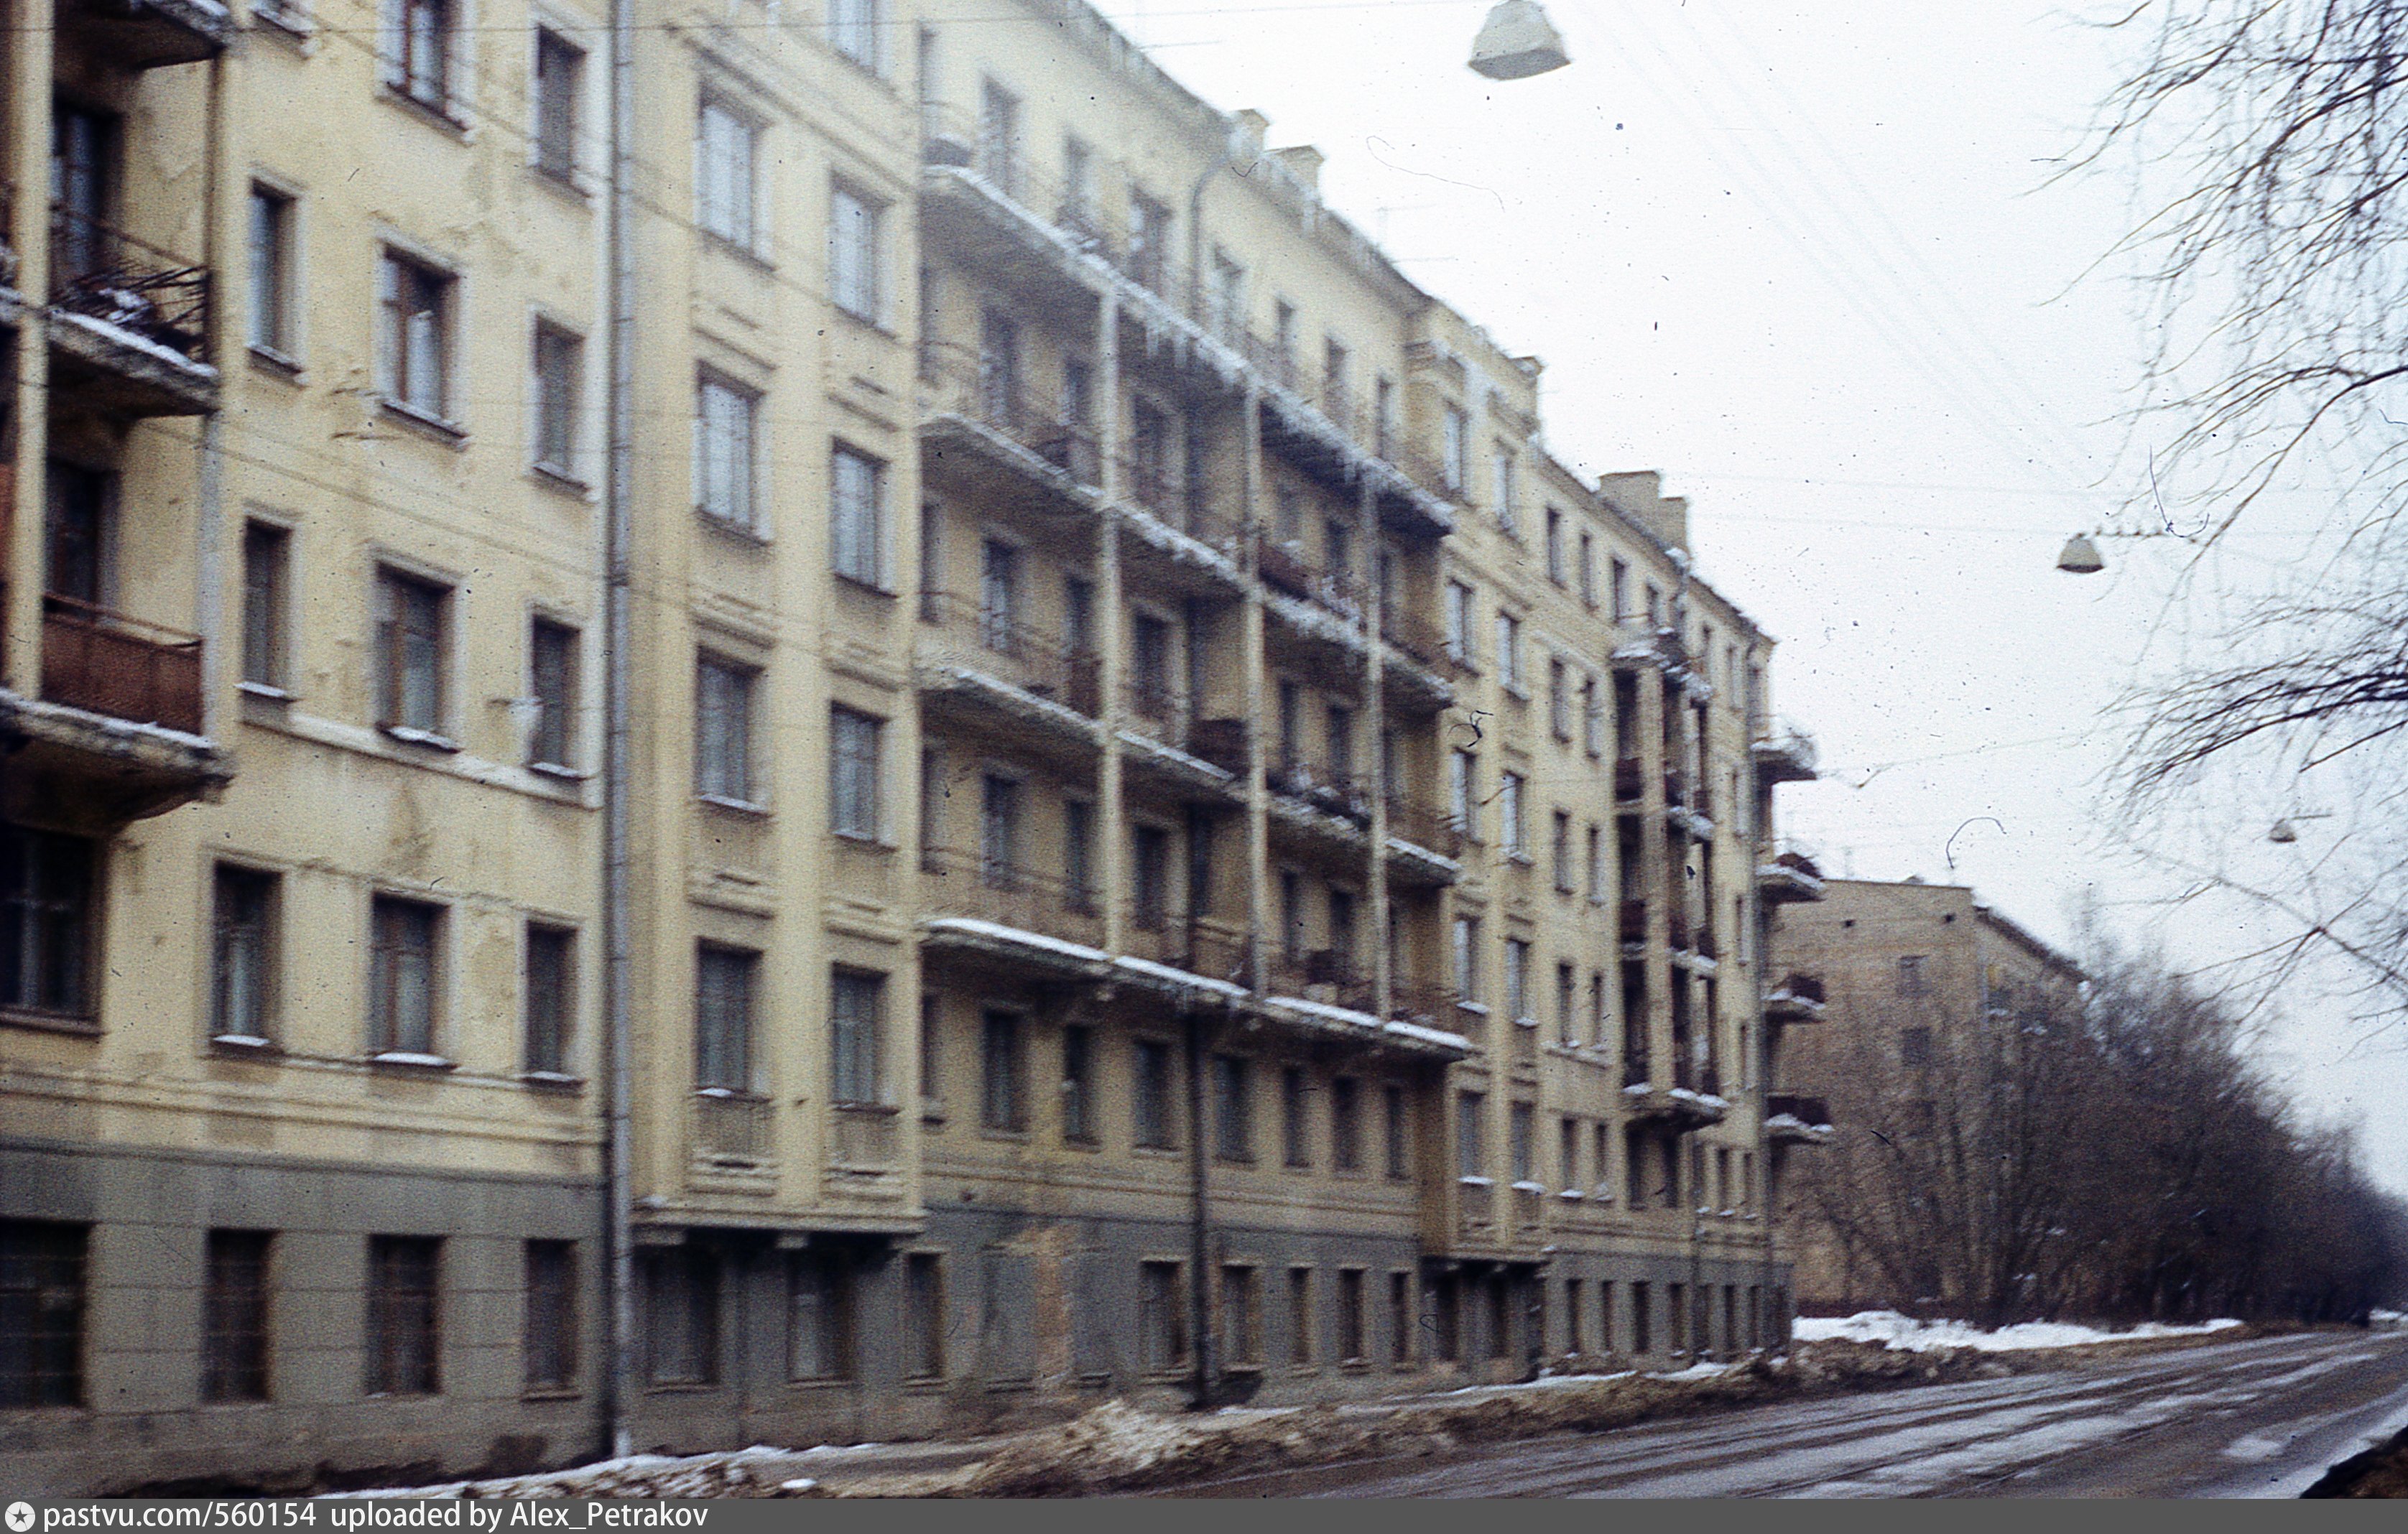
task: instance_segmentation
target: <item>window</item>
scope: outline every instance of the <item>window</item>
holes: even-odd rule
[[[884,462],[840,444],[832,450],[830,492],[832,562],[837,575],[874,589],[883,589],[884,504],[885,470]]]
[[[1524,789],[1526,780],[1521,774],[1509,771],[1501,774],[1498,797],[1500,819],[1500,842],[1509,856],[1526,857],[1524,819]]]
[[[788,1378],[795,1380],[848,1379],[853,1375],[853,1276],[841,1254],[809,1250],[788,1253]]]
[[[1484,1180],[1486,1167],[1484,1148],[1484,1094],[1474,1092],[1458,1093],[1456,1106],[1457,1172],[1461,1178]]]
[[[1928,1066],[1932,1061],[1932,1030],[1928,1026],[1903,1028],[1899,1034],[1901,1064],[1910,1067]]]
[[[288,675],[287,624],[289,595],[291,534],[284,529],[254,520],[245,524],[242,546],[243,565],[241,682],[282,691]]]
[[[1017,1133],[1026,1129],[1023,1020],[1017,1014],[990,1009],[982,1015],[982,1126],[988,1130]]]
[[[381,49],[384,83],[408,98],[438,113],[448,113],[454,20],[451,0],[382,0]]]
[[[439,1285],[441,1238],[373,1236],[369,1238],[366,1305],[366,1392],[372,1396],[430,1395],[439,1391]]]
[[[1469,749],[1457,748],[1450,752],[1448,762],[1449,814],[1452,829],[1469,839],[1478,840],[1478,815],[1476,759]]]
[[[1094,842],[1094,804],[1087,801],[1066,798],[1062,803],[1064,829],[1064,897],[1067,909],[1090,916],[1096,912]]]
[[[927,992],[921,996],[918,1020],[917,1044],[920,1096],[929,1103],[940,1101],[942,1096],[941,1056],[939,1036],[942,1010],[941,1000],[935,992]]]
[[[1553,833],[1551,845],[1554,883],[1557,892],[1571,893],[1574,888],[1571,856],[1571,821],[1569,813],[1559,810],[1553,813]]]
[[[1534,1134],[1535,1116],[1533,1105],[1526,1101],[1514,1101],[1509,1106],[1509,1159],[1512,1180],[1516,1185],[1533,1182],[1536,1174]]]
[[[1635,1282],[1630,1285],[1631,1306],[1631,1352],[1642,1356],[1652,1351],[1652,1285],[1646,1282]]]
[[[1015,780],[991,773],[982,775],[981,864],[982,880],[994,888],[1010,888],[1018,884],[1018,848],[1022,786]]]
[[[1469,438],[1469,421],[1466,412],[1451,405],[1445,407],[1442,422],[1441,451],[1441,472],[1445,490],[1459,495],[1466,488],[1468,474]]]
[[[576,759],[578,666],[578,634],[575,630],[549,618],[536,618],[530,627],[530,682],[536,715],[528,747],[529,764],[573,770]]]
[[[575,1009],[574,933],[568,930],[530,923],[525,933],[523,989],[523,1059],[526,1072],[546,1075],[566,1075]]]
[[[524,1387],[530,1391],[558,1392],[573,1388],[577,1377],[579,1343],[576,1243],[568,1241],[532,1240],[525,1243],[523,1340]]]
[[[875,74],[881,71],[879,42],[882,21],[879,0],[828,0],[828,34],[830,43],[839,54]]]
[[[1142,1039],[1135,1041],[1134,1105],[1135,1143],[1142,1147],[1167,1149],[1173,1147],[1173,1095],[1172,1053],[1169,1044],[1158,1041]]]
[[[706,99],[700,107],[696,144],[696,220],[703,232],[750,250],[755,242],[754,165],[757,128],[722,102]]]
[[[1282,1128],[1283,1164],[1291,1168],[1309,1168],[1311,1164],[1308,1111],[1310,1089],[1306,1073],[1298,1067],[1286,1067],[1282,1073],[1283,1123]]]
[[[751,760],[752,698],[757,672],[708,654],[698,656],[696,669],[695,791],[706,799],[735,804],[752,803]]]
[[[1456,581],[1448,581],[1444,612],[1446,655],[1452,660],[1467,666],[1472,662],[1473,593],[1469,586]]]
[[[535,433],[533,461],[537,468],[565,478],[577,478],[578,432],[582,361],[582,340],[573,333],[549,321],[538,321],[533,330],[532,363]]]
[[[386,569],[378,574],[376,617],[379,725],[385,730],[438,737],[443,733],[448,703],[445,670],[450,591],[442,586]]]
[[[1094,1102],[1094,1028],[1082,1025],[1068,1025],[1062,1030],[1062,1071],[1060,1086],[1063,1139],[1077,1143],[1095,1143],[1099,1138]]]
[[[1497,517],[1499,529],[1510,535],[1518,532],[1516,460],[1511,451],[1499,443],[1493,450],[1493,473]]]
[[[1062,194],[1058,219],[1067,227],[1084,232],[1093,232],[1096,224],[1094,202],[1094,176],[1095,155],[1091,145],[1075,135],[1066,137],[1063,149]]]
[[[293,233],[295,201],[291,196],[254,182],[250,191],[248,252],[248,345],[279,359],[288,358],[294,349],[291,332],[294,313],[293,273]]]
[[[95,1014],[90,976],[94,845],[86,840],[0,824],[0,1007],[86,1019]]]
[[[271,1237],[263,1231],[210,1230],[206,1243],[201,1399],[211,1403],[261,1400],[268,1399],[268,1259]]]
[[[1341,1172],[1360,1172],[1362,1163],[1359,1082],[1354,1077],[1339,1076],[1331,1081],[1331,1133],[1333,1168]]]
[[[372,901],[372,928],[369,1035],[371,1054],[434,1057],[439,1001],[437,955],[443,910],[437,905],[380,895]]]
[[[830,1089],[832,1101],[839,1105],[875,1105],[883,1101],[882,1045],[884,974],[838,969],[832,972],[830,1011]]]
[[[752,1087],[753,1001],[759,955],[751,951],[703,944],[696,949],[695,1040],[695,1087],[706,1092],[749,1094]]]
[[[1180,1264],[1168,1261],[1147,1261],[1140,1264],[1140,1331],[1143,1366],[1149,1373],[1164,1373],[1185,1366],[1187,1359],[1187,1309]]]
[[[1559,1122],[1559,1186],[1564,1189],[1577,1189],[1583,1186],[1580,1174],[1580,1120],[1567,1116]]]
[[[380,334],[379,346],[380,389],[386,403],[435,422],[447,422],[451,415],[449,381],[452,301],[455,278],[449,273],[387,249],[380,263]]]
[[[1577,973],[1574,965],[1569,962],[1559,962],[1556,966],[1556,1004],[1559,1042],[1568,1047],[1578,1044]]]
[[[1256,1271],[1251,1267],[1232,1264],[1222,1267],[1221,1300],[1225,1361],[1234,1367],[1258,1366],[1261,1362],[1260,1305]]]
[[[1906,956],[1898,960],[1898,994],[1902,997],[1920,997],[1928,994],[1928,977],[1926,970],[1926,956]]]
[[[1586,829],[1586,895],[1591,902],[1604,902],[1606,887],[1606,867],[1601,828],[1593,824]]]
[[[1460,1001],[1469,1004],[1479,1001],[1478,917],[1469,916],[1456,916],[1453,924],[1453,981]]]
[[[838,835],[875,842],[881,835],[882,803],[881,769],[882,720],[838,704],[831,707],[831,793],[830,830]]]
[[[719,376],[704,372],[698,378],[696,395],[695,470],[695,504],[700,512],[732,527],[759,531],[755,474],[757,417],[760,394]]]
[[[1140,930],[1160,931],[1168,922],[1170,850],[1170,834],[1161,827],[1139,825],[1131,830],[1132,924]]]
[[[221,1040],[263,1044],[275,1037],[275,1022],[279,877],[275,874],[221,864],[215,871],[211,1036]]]
[[[1593,609],[1598,605],[1598,592],[1594,538],[1590,533],[1584,530],[1578,534],[1578,588],[1581,598],[1584,604]]]
[[[1508,1016],[1518,1022],[1530,1017],[1528,988],[1530,944],[1522,938],[1509,936],[1505,943],[1505,1005]]]
[[[1610,561],[1610,580],[1611,612],[1613,620],[1618,623],[1629,617],[1627,598],[1628,569],[1624,561],[1617,558]]]
[[[838,184],[831,191],[829,239],[829,296],[839,309],[872,324],[879,322],[883,296],[881,265],[882,206],[856,192]]]
[[[1519,645],[1521,622],[1518,617],[1499,611],[1497,621],[1497,665],[1499,681],[1510,690],[1520,692],[1524,685],[1519,660]]]
[[[1288,1271],[1290,1363],[1296,1366],[1310,1366],[1314,1360],[1313,1270],[1306,1267],[1292,1267]]]
[[[1550,657],[1548,666],[1550,733],[1559,742],[1569,742],[1571,735],[1570,706],[1571,701],[1567,662],[1559,657]]]
[[[655,1386],[688,1386],[716,1384],[719,1373],[720,1268],[717,1254],[702,1246],[680,1246],[646,1250],[640,1254],[646,1315],[643,1328],[646,1383]]]
[[[78,1406],[82,1404],[88,1232],[84,1227],[47,1222],[0,1220],[0,1409]]]
[[[906,1257],[905,1274],[903,1358],[906,1379],[937,1379],[944,1374],[945,1304],[940,1256],[934,1254],[911,1254]]]
[[[1133,191],[1129,198],[1126,235],[1126,255],[1128,275],[1142,285],[1158,290],[1164,286],[1169,256],[1170,213],[1167,205],[1144,193]]]
[[[1017,170],[1021,98],[991,78],[982,80],[979,128],[978,170],[1007,197],[1016,196],[1019,191]]]
[[[585,53],[548,27],[537,29],[532,86],[534,164],[538,170],[563,180],[570,179],[575,169]]]
[[[1340,1364],[1360,1365],[1366,1356],[1365,1273],[1361,1269],[1341,1269],[1338,1275],[1338,1351]]]
[[[1600,757],[1604,749],[1604,711],[1599,685],[1596,676],[1587,676],[1582,684],[1582,703],[1584,747],[1590,757]]]
[[[1410,1129],[1406,1096],[1403,1087],[1392,1085],[1383,1087],[1384,1121],[1383,1147],[1385,1175],[1392,1180],[1402,1180],[1410,1176]]]
[[[1241,1058],[1215,1054],[1211,1058],[1216,1132],[1215,1155],[1223,1161],[1249,1162],[1253,1159],[1250,1063]]]
[[[1389,1320],[1392,1364],[1401,1367],[1412,1363],[1413,1336],[1412,1274],[1393,1271],[1389,1276]]]

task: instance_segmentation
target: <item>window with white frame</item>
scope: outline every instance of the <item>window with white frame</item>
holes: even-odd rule
[[[448,116],[454,73],[457,21],[454,0],[381,0],[380,50],[384,84],[414,103]]]
[[[867,841],[877,841],[881,831],[881,781],[880,764],[882,720],[839,704],[832,706],[830,735],[831,771],[830,829],[838,835]]]
[[[534,327],[532,349],[532,383],[534,398],[534,464],[538,468],[564,477],[575,478],[583,352],[581,337],[548,320],[538,320]]]
[[[1450,580],[1446,586],[1444,612],[1446,653],[1449,659],[1460,664],[1469,664],[1473,658],[1473,617],[1474,600],[1471,587],[1462,582]]]
[[[1500,821],[1500,843],[1509,856],[1518,857],[1526,856],[1524,818],[1525,779],[1522,774],[1507,771],[1500,775],[1500,787],[1498,794]]]
[[[759,394],[721,376],[707,372],[699,376],[696,388],[695,486],[697,510],[722,523],[753,532],[759,529],[755,475]]]
[[[294,312],[294,234],[295,198],[272,188],[254,182],[250,191],[248,255],[249,264],[248,343],[253,349],[281,360],[295,351],[292,334]]]
[[[875,74],[882,67],[880,44],[882,20],[880,0],[829,0],[827,13],[828,41],[839,54]]]
[[[1451,492],[1459,494],[1467,484],[1469,420],[1465,412],[1456,406],[1447,405],[1442,419],[1441,454],[1441,472],[1445,488]]]
[[[695,717],[695,791],[706,798],[741,805],[752,803],[751,729],[754,686],[758,673],[753,669],[707,653],[697,657]]]
[[[883,208],[879,203],[839,183],[831,190],[829,240],[829,295],[839,309],[872,324],[880,320],[883,284],[880,260]]]
[[[881,1020],[886,976],[845,968],[832,971],[830,1015],[831,1069],[830,1097],[838,1104],[874,1105],[882,1102],[880,1049]]]
[[[575,170],[584,74],[585,52],[551,28],[537,28],[531,86],[534,164],[538,170],[561,180],[569,180]]]
[[[755,241],[755,163],[758,130],[755,124],[725,103],[706,97],[699,107],[696,142],[696,221],[703,232],[747,249],[752,249]]]
[[[433,420],[447,420],[451,415],[449,379],[456,279],[452,274],[388,248],[380,260],[379,390],[386,402]]]
[[[1499,611],[1497,622],[1497,666],[1499,680],[1507,689],[1518,691],[1524,686],[1519,660],[1520,618]]]
[[[832,563],[837,575],[874,589],[884,589],[883,569],[885,465],[882,461],[839,443],[832,450],[830,491]]]

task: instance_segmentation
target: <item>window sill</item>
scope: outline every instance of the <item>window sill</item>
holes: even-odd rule
[[[288,705],[296,700],[296,695],[282,688],[273,684],[246,679],[236,682],[236,690],[247,698],[280,706]]]
[[[899,600],[900,593],[879,585],[874,582],[836,570],[832,575],[839,584],[872,597],[889,601]]]
[[[265,7],[254,5],[249,14],[254,24],[251,30],[262,32],[290,45],[303,44],[314,38],[318,28],[314,22],[295,10],[283,7]]]
[[[720,811],[757,819],[767,819],[770,813],[767,806],[754,802],[705,792],[696,794],[697,802]]]
[[[831,304],[837,317],[850,325],[863,329],[888,339],[900,339],[896,332],[874,314],[866,314],[846,307],[839,304]]]
[[[304,364],[297,359],[275,348],[253,343],[248,348],[249,358],[254,369],[297,386],[307,381]]]
[[[402,744],[455,755],[463,749],[459,744],[439,732],[408,726],[380,723],[378,729],[389,738]]]
[[[1005,1129],[982,1125],[979,1131],[981,1139],[1001,1143],[1028,1143],[1032,1138],[1026,1129]]]
[[[759,547],[767,547],[771,542],[770,534],[756,524],[741,522],[721,515],[698,504],[695,509],[697,519],[708,529],[731,540]]]
[[[1507,861],[1526,868],[1535,866],[1535,858],[1526,850],[1515,849],[1507,853]]]
[[[378,92],[380,99],[461,142],[466,143],[470,136],[470,125],[448,102],[440,103],[430,102],[414,95],[390,80],[380,82]]]
[[[0,1025],[68,1035],[98,1038],[103,1030],[97,1020],[15,1008],[0,1008]]]
[[[523,1402],[540,1403],[573,1401],[583,1399],[583,1391],[571,1386],[539,1386],[523,1389],[519,1398]]]
[[[371,1068],[417,1074],[444,1074],[459,1069],[455,1061],[435,1055],[411,1052],[391,1051],[367,1056],[366,1062]]]
[[[829,832],[832,838],[842,845],[866,854],[891,856],[900,851],[899,845],[872,835],[838,830]]]
[[[274,1061],[281,1058],[284,1052],[277,1042],[267,1037],[252,1035],[215,1035],[208,1040],[209,1053],[220,1058]]]
[[[580,785],[591,780],[595,775],[592,772],[559,763],[539,761],[528,764],[527,771],[537,775],[555,780],[565,785]]]
[[[1500,682],[1500,689],[1509,697],[1518,703],[1527,704],[1531,700],[1531,694],[1527,687],[1518,680],[1507,679]]]
[[[464,426],[396,398],[380,395],[379,404],[383,412],[413,430],[449,447],[464,450],[467,445],[468,433]]]
[[[754,267],[765,274],[775,273],[776,265],[770,259],[753,247],[742,243],[729,236],[705,228],[699,230],[702,245]]]
[[[517,1080],[532,1090],[557,1095],[581,1095],[586,1085],[583,1078],[562,1072],[540,1071],[530,1071],[520,1073]]]
[[[561,468],[538,461],[529,466],[529,476],[545,489],[583,502],[591,500],[595,492],[593,486],[585,480]]]
[[[586,179],[575,165],[560,168],[531,162],[526,168],[537,181],[555,194],[572,202],[580,207],[590,207],[595,196],[595,192],[585,183]]]

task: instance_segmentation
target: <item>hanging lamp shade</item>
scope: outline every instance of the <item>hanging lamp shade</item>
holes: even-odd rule
[[[2103,569],[2103,561],[2094,542],[2088,535],[2077,533],[2067,539],[2057,562],[2057,568],[2063,572],[2079,575],[2098,573]]]
[[[2289,819],[2282,818],[2275,821],[2270,830],[2268,838],[2270,842],[2280,845],[2295,844],[2299,838],[2295,828]]]
[[[1570,62],[1561,38],[1536,0],[1502,0],[1492,8],[1476,39],[1469,68],[1492,79],[1507,80],[1524,78],[1562,67]]]

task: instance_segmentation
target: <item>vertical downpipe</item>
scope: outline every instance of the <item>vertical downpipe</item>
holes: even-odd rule
[[[223,652],[222,395],[220,407],[202,416],[197,444],[194,627],[201,636],[202,733],[211,741],[224,742],[223,690],[226,664]],[[222,50],[209,60],[206,101],[203,260],[209,300],[205,334],[208,355],[218,367],[222,390],[231,352],[222,272],[226,243],[222,237],[221,183],[226,158],[226,54]]]
[[[634,0],[611,0],[607,252],[609,320],[603,664],[605,710],[603,883],[605,1089],[603,1221],[607,1295],[607,1369],[602,1385],[603,1453],[617,1458],[633,1452],[632,1413],[635,1336],[630,1126],[632,1087],[631,949],[628,896],[630,788],[630,568],[633,483],[634,279],[633,147],[635,135]]]

